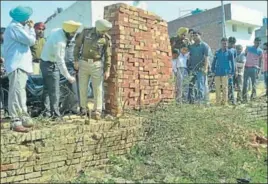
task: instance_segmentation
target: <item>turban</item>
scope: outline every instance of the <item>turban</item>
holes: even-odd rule
[[[111,29],[112,28],[112,24],[108,21],[104,19],[100,19],[102,20],[98,20],[95,22],[96,30],[100,32],[107,31]]]
[[[185,27],[180,27],[177,32],[177,35],[180,36],[183,34],[187,34],[189,29]]]
[[[34,29],[39,30],[39,29],[43,29],[44,30],[46,28],[44,23],[43,22],[39,22],[34,25]]]
[[[81,25],[81,23],[70,20],[69,21],[65,21],[63,24],[63,30],[68,33],[71,33],[76,32]]]
[[[18,22],[23,22],[27,21],[32,14],[33,12],[32,8],[28,7],[18,6],[17,7],[12,9],[13,10],[10,10],[9,14],[13,19],[14,20]]]

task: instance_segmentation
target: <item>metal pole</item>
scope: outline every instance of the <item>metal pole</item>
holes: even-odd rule
[[[223,0],[221,0],[222,14],[222,31],[223,37],[226,37],[225,24],[225,13]]]

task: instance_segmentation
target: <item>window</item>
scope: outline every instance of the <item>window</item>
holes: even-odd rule
[[[233,32],[237,32],[237,25],[233,24],[232,26],[232,30]]]
[[[253,32],[253,28],[252,27],[248,27],[248,34],[252,34]]]

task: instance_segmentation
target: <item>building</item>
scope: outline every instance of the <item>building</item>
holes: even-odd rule
[[[113,4],[118,3],[122,3],[131,4],[134,2],[132,1],[77,1],[69,7],[64,10],[58,9],[56,13],[50,16],[46,21],[46,25],[45,36],[49,34],[52,29],[56,28],[61,27],[63,22],[67,20],[72,20],[80,22],[84,25],[78,30],[80,31],[85,27],[94,27],[95,25],[95,21],[99,19],[102,19],[104,14],[104,7]],[[140,3],[138,3],[139,5],[140,7]]]
[[[268,23],[268,18],[263,18],[263,26],[259,29],[255,31],[255,33],[256,37],[260,37],[262,41],[262,43],[266,43],[267,42],[268,32],[268,27],[267,29]]]
[[[215,8],[204,11],[195,12],[188,16],[176,19],[172,21],[168,22],[168,26],[169,36],[175,36],[178,28],[181,27],[186,27],[200,30],[203,34],[202,36],[203,40],[209,44],[213,52],[220,46],[220,40],[223,36],[222,23],[222,7],[220,6]],[[237,44],[240,44],[244,46],[244,48],[248,45],[252,45],[255,37],[255,30],[262,26],[262,20],[263,16],[262,13],[245,7],[234,4],[224,4],[225,14],[225,20],[226,22],[225,27],[226,37],[234,36],[237,40]]]

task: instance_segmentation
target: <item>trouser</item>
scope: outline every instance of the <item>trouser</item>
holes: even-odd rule
[[[33,74],[36,75],[40,75],[41,71],[40,73],[40,63],[34,62],[32,63],[33,69]]]
[[[252,87],[252,91],[251,98],[255,98],[256,96],[256,86],[258,71],[258,69],[254,67],[246,67],[244,73],[243,90],[242,92],[243,96],[243,100],[246,101],[248,100],[247,90],[248,88],[248,81],[249,77],[251,79]]]
[[[9,81],[8,77],[3,77],[5,78],[1,78],[0,81],[0,86],[1,84],[0,89],[0,109],[4,108],[3,109],[7,112],[8,112],[8,93],[9,85]]]
[[[221,105],[221,104],[225,105],[227,104],[228,96],[228,76],[215,76],[215,80],[216,96],[216,103],[217,105]]]
[[[87,96],[89,79],[91,78],[94,96],[94,110],[100,112],[102,112],[103,92],[103,69],[101,61],[97,61],[93,62],[93,60],[89,59],[88,61],[82,60],[79,61],[79,71],[78,75],[79,77],[80,105],[83,109],[87,107]]]
[[[266,92],[266,95],[268,95],[268,71],[265,71],[264,74],[264,80]]]
[[[26,84],[28,77],[27,73],[19,68],[8,75],[9,80],[9,84],[8,103],[8,108],[9,114],[13,121],[14,120],[18,119],[22,116],[28,116],[26,101],[27,100],[26,91]],[[13,123],[13,126],[17,126],[21,125],[21,121],[16,121],[14,125]]]
[[[235,80],[233,76],[231,77],[229,77],[228,82],[228,98],[230,102],[235,103],[234,90],[235,83],[234,85]]]
[[[243,75],[237,75],[236,79],[237,85],[237,101],[242,101],[242,96],[243,82]]]
[[[208,81],[208,75],[205,75],[204,78],[205,82],[204,80],[205,85],[204,83],[205,86],[204,91],[204,100],[206,104],[209,104],[210,99],[209,95],[210,93]]]
[[[188,72],[186,68],[182,67],[178,68],[176,75],[176,101],[179,102],[183,101],[186,102],[188,97],[189,86],[189,82],[187,82]]]
[[[60,81],[60,72],[58,66],[54,63],[47,61],[41,61],[40,66],[43,78],[43,86],[44,84],[43,92],[43,96],[45,112],[44,116],[50,116],[59,117],[60,115],[59,109],[60,89],[59,83]]]
[[[71,111],[73,112],[77,112],[77,109],[79,101],[77,87],[77,82],[72,83],[72,84],[68,82],[66,85],[67,89],[68,87],[68,92],[65,94],[61,94],[60,96],[64,99],[62,103],[61,112]]]
[[[205,94],[207,90],[206,89],[206,74],[200,71],[196,72],[198,73],[194,73],[190,76],[192,77],[189,86],[189,97],[190,103],[194,103],[195,99],[195,95],[194,91],[195,87],[195,83],[197,86],[197,93],[196,100],[198,100],[200,102],[204,102],[206,97]]]

